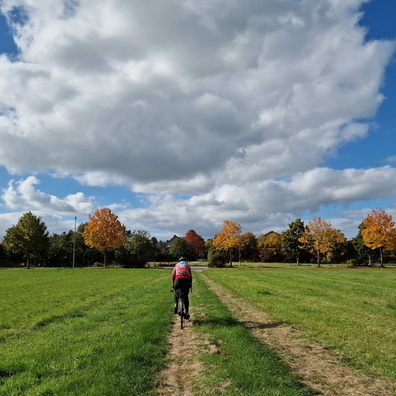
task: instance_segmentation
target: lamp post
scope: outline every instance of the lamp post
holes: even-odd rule
[[[77,217],[75,216],[74,228],[73,243],[73,255],[72,268],[75,268],[75,257],[76,241],[76,221]]]

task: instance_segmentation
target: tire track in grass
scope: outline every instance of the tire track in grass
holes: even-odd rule
[[[396,383],[368,376],[344,365],[341,361],[341,357],[317,343],[305,339],[303,334],[298,328],[281,323],[273,323],[267,314],[252,307],[248,302],[234,296],[223,287],[202,274],[202,278],[209,287],[239,320],[243,321],[246,327],[262,342],[277,351],[299,376],[305,384],[327,396],[394,396],[396,392]]]

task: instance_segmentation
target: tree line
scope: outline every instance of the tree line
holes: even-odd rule
[[[205,240],[193,230],[189,230],[184,238],[180,238],[171,248],[163,241],[159,241],[145,230],[128,230],[120,222],[115,214],[108,208],[96,210],[87,222],[79,225],[76,230],[50,235],[45,224],[40,217],[30,212],[23,214],[17,223],[6,230],[5,236],[0,244],[0,266],[6,267],[17,266],[27,266],[61,267],[78,266],[84,267],[91,266],[102,266],[115,265],[125,267],[144,267],[148,261],[161,262],[173,262],[180,256],[185,255],[192,259],[204,257],[206,252]]]
[[[358,233],[353,239],[347,240],[342,232],[333,228],[330,222],[315,216],[306,224],[299,218],[289,224],[288,229],[281,233],[271,232],[256,237],[252,232],[242,233],[242,227],[236,222],[225,220],[221,231],[212,238],[206,241],[191,228],[184,237],[179,238],[169,247],[166,242],[159,241],[144,230],[127,230],[109,208],[99,209],[74,231],[50,235],[45,224],[40,217],[28,212],[22,215],[17,224],[6,230],[5,236],[0,245],[0,266],[47,266],[51,267],[80,266],[100,266],[115,265],[125,267],[144,267],[147,262],[172,262],[182,255],[191,260],[208,258],[210,266],[223,267],[231,264],[236,261],[271,262],[316,262],[319,267],[323,263],[349,263],[353,265],[371,265],[378,261],[382,267],[385,262],[396,262],[396,229],[392,217],[382,209],[373,210],[360,225]]]
[[[332,263],[349,263],[353,265],[370,265],[377,260],[383,267],[384,261],[395,262],[396,256],[396,231],[392,216],[388,214],[381,208],[370,212],[358,228],[358,233],[352,240],[347,240],[344,234],[339,230],[333,228],[331,222],[316,216],[306,224],[299,218],[289,224],[289,228],[282,233],[271,232],[256,238],[252,232],[242,233],[241,227],[238,223],[230,221],[224,221],[222,230],[209,243],[213,266],[223,266],[234,261],[248,260],[266,262],[316,262],[319,267],[321,262]]]

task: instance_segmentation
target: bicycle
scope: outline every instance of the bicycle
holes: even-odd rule
[[[177,305],[177,313],[180,317],[180,326],[182,330],[184,327],[184,322],[186,314],[185,299],[186,291],[183,289],[177,289],[176,291]],[[173,291],[173,290],[174,289],[170,290]]]

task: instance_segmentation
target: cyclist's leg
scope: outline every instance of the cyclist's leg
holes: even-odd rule
[[[185,296],[186,313],[189,313],[189,292],[192,285],[191,284],[191,279],[186,279],[185,294],[186,298]]]
[[[179,279],[175,279],[174,286],[173,284],[174,294],[174,313],[177,314],[178,312],[178,295],[180,287],[179,283]]]
[[[186,313],[189,313],[189,289],[184,289],[184,297]]]
[[[190,318],[189,309],[189,299],[188,295],[189,293],[189,289],[184,289],[184,296],[185,312],[185,316],[184,314],[185,319],[189,319]]]

